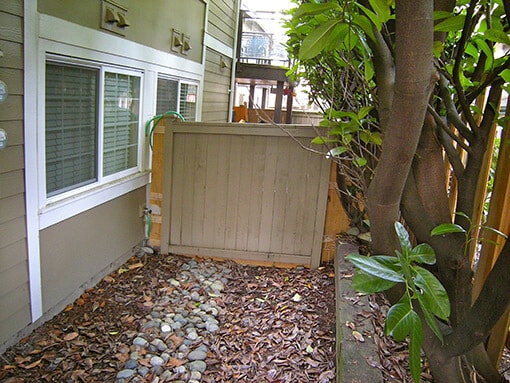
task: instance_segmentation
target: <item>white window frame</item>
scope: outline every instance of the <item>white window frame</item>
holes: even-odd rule
[[[177,107],[175,112],[182,114],[181,105],[181,92],[183,84],[197,86],[197,92],[196,96],[197,96],[194,120],[194,122],[198,121],[199,103],[198,101],[200,97],[200,91],[201,89],[199,81],[192,81],[188,79],[179,78],[174,76],[169,75],[165,73],[159,72],[157,75],[156,84],[155,86],[157,91],[157,81],[160,79],[174,81],[177,83]],[[157,101],[154,105],[157,106]]]
[[[95,205],[100,199],[104,198],[104,193],[112,192],[113,194],[124,193],[128,190],[142,186],[147,183],[146,171],[144,171],[142,157],[146,153],[143,149],[145,145],[142,117],[144,85],[144,72],[141,70],[100,63],[51,53],[45,53],[40,79],[41,86],[39,112],[39,131],[40,154],[39,163],[42,168],[39,172],[40,198],[39,202],[42,222],[46,222],[45,218],[48,217],[48,223],[59,222],[66,210],[72,209],[85,210],[87,205],[91,204]],[[45,143],[45,68],[47,62],[79,66],[98,69],[99,82],[98,91],[98,99],[97,132],[98,136],[97,149],[97,181],[50,197],[46,194]],[[140,81],[140,105],[138,125],[138,137],[137,166],[108,176],[103,176],[104,101],[104,84],[106,72],[124,74],[138,77]],[[106,191],[113,186],[113,190]]]
[[[26,111],[34,110],[33,115],[27,114],[27,146],[36,148],[27,157],[27,164],[37,165],[36,170],[31,167],[27,174],[29,190],[27,197],[30,206],[37,205],[37,226],[40,230],[58,223],[149,184],[150,180],[150,151],[145,133],[145,123],[155,116],[157,81],[159,75],[198,85],[198,95],[196,117],[197,122],[201,114],[202,84],[205,64],[192,62],[186,59],[132,42],[112,35],[76,25],[51,16],[39,14],[36,24],[39,28],[34,47],[34,56],[27,58],[27,70],[34,74],[35,81],[35,96],[27,98]],[[46,59],[51,55],[68,58],[68,63],[95,65],[143,73],[140,94],[141,101],[139,134],[138,167],[136,171],[104,177],[102,184],[97,182],[46,199],[45,149],[44,132],[45,69]]]
[[[115,181],[135,174],[142,171],[142,161],[143,131],[141,116],[143,101],[144,72],[94,63],[83,60],[48,54],[45,61],[45,65],[48,62],[65,65],[78,66],[88,68],[97,69],[99,78],[98,85],[97,124],[97,134],[98,140],[96,148],[97,160],[97,179],[95,182],[64,192],[45,198],[45,204],[49,205],[77,194],[96,188],[102,184]],[[108,176],[103,175],[104,112],[104,85],[106,72],[134,76],[140,79],[139,111],[138,128],[138,135],[137,166],[113,174]],[[44,190],[46,195],[46,179],[44,176]],[[44,137],[41,141],[44,145],[44,153],[46,150]],[[45,105],[40,108],[45,114]],[[45,116],[41,118],[45,121]]]

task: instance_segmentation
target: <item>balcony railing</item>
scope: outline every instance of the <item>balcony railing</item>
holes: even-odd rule
[[[289,59],[284,45],[286,41],[286,36],[282,24],[284,15],[280,13],[270,12],[262,12],[242,11],[241,36],[239,55],[240,62],[276,66],[289,66]]]

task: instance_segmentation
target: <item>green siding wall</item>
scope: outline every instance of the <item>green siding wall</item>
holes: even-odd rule
[[[23,117],[23,0],[5,0],[0,3],[0,49],[3,53],[0,63],[0,79],[7,84],[9,95],[6,101],[0,105],[0,127],[7,132],[9,143],[6,149],[0,152],[0,314],[0,346],[31,322],[28,277],[24,193]]]

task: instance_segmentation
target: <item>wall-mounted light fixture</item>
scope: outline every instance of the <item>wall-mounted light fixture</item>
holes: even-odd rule
[[[190,42],[191,37],[178,30],[172,28],[171,37],[171,51],[179,54],[186,55],[193,49]]]
[[[130,26],[127,15],[128,9],[118,4],[111,0],[102,0],[101,24],[101,28],[120,35],[125,36],[126,28]]]
[[[220,57],[220,69],[222,70],[228,68],[228,64],[226,60],[222,57]]]

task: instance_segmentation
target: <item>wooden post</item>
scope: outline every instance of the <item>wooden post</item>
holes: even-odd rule
[[[490,208],[486,225],[499,230],[506,234],[510,234],[510,196],[510,181],[508,176],[510,172],[510,124],[508,121],[502,135],[494,182],[493,190],[490,203]],[[489,241],[483,243],[482,250],[475,274],[473,289],[473,294],[474,300],[478,296],[483,286],[488,275],[496,261],[505,241],[504,238],[492,232],[485,232],[483,238]],[[509,310],[508,310],[495,327],[489,340],[487,348],[490,356],[495,366],[499,363],[509,330],[510,320]],[[510,116],[510,108],[507,107],[506,116]]]
[[[346,231],[349,227],[350,221],[342,205],[336,181],[336,172],[337,164],[333,161],[331,161],[330,177],[329,182],[328,196],[323,240],[322,249],[322,263],[333,263],[336,251],[336,241],[337,235]]]
[[[262,89],[262,94],[261,109],[266,109],[267,105],[267,97],[268,89],[264,87]]]
[[[281,117],[283,93],[284,82],[283,81],[279,81],[277,82],[276,95],[275,105],[274,116],[273,120],[276,124],[281,122]]]
[[[164,164],[164,148],[165,118],[158,123],[158,124],[154,130],[153,138],[151,182],[150,187],[150,201],[152,213],[151,214],[151,228],[149,238],[149,246],[159,249],[161,245],[161,210],[163,198],[163,186]]]
[[[293,99],[293,95],[294,89],[292,85],[289,85],[289,94],[287,95],[286,112],[286,116],[285,123],[287,124],[291,124],[292,122],[292,115]]]
[[[249,93],[249,100],[248,107],[249,109],[253,109],[254,107],[255,89],[255,84],[253,83],[250,84]]]

